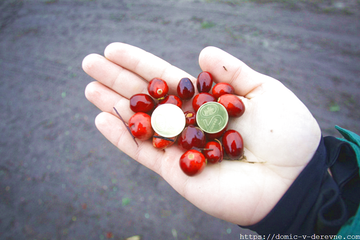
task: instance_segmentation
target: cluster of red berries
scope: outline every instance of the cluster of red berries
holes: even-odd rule
[[[127,127],[134,140],[137,138],[144,141],[152,138],[154,148],[163,149],[172,145],[177,141],[179,147],[186,151],[180,158],[180,167],[187,176],[193,176],[200,173],[205,167],[207,163],[213,164],[222,162],[225,153],[226,157],[233,160],[243,158],[244,146],[242,137],[236,130],[227,130],[227,125],[219,132],[210,134],[205,132],[197,126],[196,115],[199,108],[204,104],[208,102],[217,102],[224,106],[227,112],[229,117],[239,117],[244,113],[245,109],[244,105],[240,98],[234,95],[234,89],[230,84],[224,83],[218,83],[213,86],[213,79],[211,73],[203,71],[199,74],[196,82],[196,86],[199,93],[195,95],[195,88],[192,82],[189,78],[182,78],[179,82],[177,88],[177,95],[168,95],[169,88],[166,82],[159,78],[155,78],[150,81],[148,85],[148,94],[141,93],[133,95],[130,99],[130,108],[135,113],[130,119]],[[182,103],[192,99],[193,111],[188,111],[184,112],[186,125],[182,132],[177,136],[168,138],[161,136],[154,131],[151,125],[151,114],[156,107],[163,104],[170,103],[182,108]],[[116,113],[121,117],[115,109]]]

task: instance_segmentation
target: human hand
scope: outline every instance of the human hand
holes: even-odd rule
[[[230,120],[228,128],[238,130],[244,139],[246,161],[224,161],[219,164],[208,165],[201,174],[190,178],[181,171],[178,160],[184,152],[174,145],[162,151],[154,148],[151,141],[138,141],[139,147],[135,144],[126,128],[114,112],[113,107],[118,110],[126,122],[134,114],[129,107],[129,98],[136,93],[147,93],[147,82],[156,76],[168,82],[170,93],[175,93],[178,82],[181,78],[188,77],[195,83],[196,79],[184,71],[141,49],[122,43],[112,43],[105,50],[105,57],[95,54],[88,55],[83,61],[83,70],[96,80],[87,86],[85,92],[86,98],[102,111],[96,118],[95,123],[100,132],[117,147],[131,157],[160,175],[180,194],[196,206],[211,215],[235,224],[246,226],[257,223],[268,214],[310,160],[317,149],[321,136],[320,128],[310,112],[296,96],[277,80],[254,71],[238,59],[215,47],[207,47],[200,53],[199,62],[201,69],[209,72],[213,75],[215,82],[228,82],[235,88],[235,92],[242,100],[246,108],[244,115]],[[191,100],[183,105],[184,110],[191,109]]]

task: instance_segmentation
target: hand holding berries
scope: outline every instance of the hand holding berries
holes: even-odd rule
[[[215,47],[207,47],[201,53],[199,59],[200,67],[206,71],[212,71],[214,75],[214,80],[234,83],[236,93],[246,96],[251,94],[254,98],[246,99],[251,107],[249,113],[245,113],[239,120],[233,118],[228,127],[230,129],[243,130],[243,140],[249,144],[252,153],[246,156],[248,161],[257,160],[261,161],[265,164],[250,164],[224,160],[220,164],[210,165],[197,177],[189,178],[184,174],[179,166],[180,157],[183,153],[176,144],[163,151],[153,148],[150,141],[137,146],[131,142],[130,136],[123,136],[126,130],[124,126],[119,126],[120,121],[108,111],[115,105],[128,122],[130,107],[124,108],[121,104],[128,98],[129,90],[118,86],[126,86],[127,80],[137,87],[131,89],[146,89],[143,79],[152,79],[153,75],[161,76],[168,69],[167,75],[180,79],[187,75],[175,68],[169,68],[169,63],[136,47],[121,43],[113,43],[105,50],[105,57],[93,54],[84,59],[84,70],[98,81],[90,83],[86,90],[86,97],[103,111],[96,119],[96,125],[100,132],[122,151],[142,164],[157,173],[178,192],[197,207],[215,217],[240,225],[248,226],[259,222],[273,209],[314,154],[321,139],[321,134],[318,125],[309,111],[294,94],[280,83],[251,69],[241,61],[233,56]],[[130,78],[118,78],[118,71],[129,73]],[[109,86],[109,79],[116,79],[117,84]],[[112,99],[122,100],[115,103]],[[116,71],[107,72],[110,68]],[[131,55],[132,62],[128,60]],[[261,91],[261,97],[257,98]]]

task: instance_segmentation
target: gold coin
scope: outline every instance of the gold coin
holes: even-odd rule
[[[196,120],[199,127],[205,132],[213,134],[213,133],[217,133],[224,129],[226,126],[228,122],[229,117],[227,111],[223,105],[217,102],[208,102],[202,105],[201,105],[196,114]]]

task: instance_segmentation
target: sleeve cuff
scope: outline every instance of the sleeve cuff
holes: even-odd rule
[[[332,137],[323,137],[313,157],[287,191],[268,215],[258,223],[253,225],[244,227],[255,231],[260,234],[335,234],[348,219],[356,212],[360,199],[359,171],[355,154],[349,144]]]

